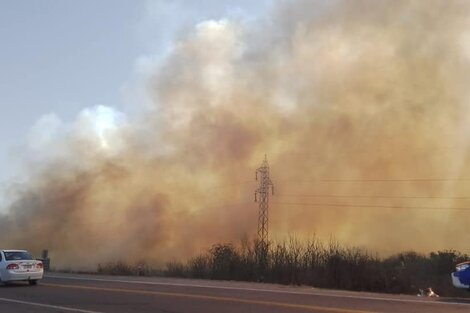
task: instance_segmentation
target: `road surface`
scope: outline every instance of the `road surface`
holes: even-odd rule
[[[105,313],[142,312],[187,313],[210,312],[239,313],[252,312],[261,313],[310,312],[343,313],[402,312],[411,313],[416,312],[437,313],[470,312],[470,300],[444,298],[434,299],[411,296],[404,296],[325,290],[302,287],[292,287],[266,284],[161,278],[104,276],[49,273],[36,287],[21,283],[0,287],[0,312],[26,312],[51,313],[62,312]]]

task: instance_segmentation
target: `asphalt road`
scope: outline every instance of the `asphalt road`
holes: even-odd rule
[[[333,291],[299,287],[293,287],[265,284],[161,278],[126,277],[61,274],[51,273],[37,286],[30,286],[24,283],[19,283],[7,286],[0,286],[0,312],[43,312],[54,313],[58,312],[107,313],[137,312],[194,313],[222,312],[226,313],[237,312],[277,313],[294,312],[331,312],[335,313],[404,312],[409,313],[416,312],[437,313],[470,312],[470,300],[444,298],[434,299],[411,296],[401,296],[354,292]]]

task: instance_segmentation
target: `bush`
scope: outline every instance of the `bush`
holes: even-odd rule
[[[190,259],[185,263],[171,263],[167,264],[166,274],[170,276],[229,280],[260,281],[285,284],[306,285],[322,288],[328,288],[392,293],[415,294],[421,289],[432,287],[439,294],[451,296],[468,296],[465,292],[452,287],[450,275],[456,264],[469,259],[469,256],[452,250],[433,252],[428,255],[420,254],[411,251],[401,253],[382,259],[366,250],[353,247],[344,246],[334,240],[330,240],[326,245],[314,238],[304,243],[292,237],[286,241],[276,242],[270,242],[265,248],[265,258],[260,257],[260,245],[256,240],[251,242],[245,239],[237,246],[230,244],[216,244],[206,252]]]
[[[133,274],[133,272],[132,267],[127,264],[126,263],[121,261],[116,261],[118,262],[109,262],[105,264],[98,264],[98,273],[112,275],[129,275]]]
[[[160,275],[189,278],[249,281],[259,281],[284,284],[307,285],[322,288],[344,289],[349,290],[408,294],[417,294],[420,289],[431,287],[440,295],[468,297],[467,291],[457,289],[452,286],[450,275],[456,264],[470,259],[468,255],[452,250],[437,251],[426,255],[411,251],[399,253],[382,259],[366,250],[342,245],[333,239],[326,244],[316,238],[303,242],[294,238],[288,240],[261,245],[257,240],[251,241],[244,239],[238,246],[231,243],[215,244],[205,252],[184,262],[174,261],[167,263],[165,270],[158,272],[152,269],[144,262],[139,262],[132,266],[121,261],[98,264],[98,273],[114,275]]]
[[[122,261],[115,262],[110,262],[103,264],[98,264],[97,272],[101,274],[114,275],[130,275],[147,276],[151,274],[152,272],[149,266],[143,261],[139,262],[132,266]]]

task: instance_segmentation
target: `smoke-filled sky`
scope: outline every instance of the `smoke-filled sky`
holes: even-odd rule
[[[121,2],[94,10],[95,3],[66,4],[53,1],[28,13],[53,12],[57,22],[39,15],[29,30],[15,27],[24,11],[11,4],[6,22],[9,59],[0,64],[14,74],[0,76],[7,95],[1,102],[7,113],[5,136],[23,140],[5,140],[4,147],[13,148],[20,178],[6,181],[0,228],[9,234],[0,238],[0,246],[23,247],[36,251],[47,247],[63,267],[72,260],[81,267],[119,258],[134,261],[142,258],[154,262],[190,256],[216,242],[235,241],[256,232],[257,208],[253,201],[254,171],[267,154],[276,191],[270,206],[270,237],[278,240],[288,235],[330,237],[386,254],[409,249],[421,251],[456,248],[468,253],[468,235],[466,219],[470,218],[469,179],[470,102],[468,92],[470,56],[470,4],[465,1],[298,1],[257,4],[213,1],[193,2]],[[43,31],[44,40],[20,35]],[[73,35],[59,25],[61,20],[78,32]],[[83,255],[83,249],[94,251],[93,259]],[[32,52],[17,54],[18,44]],[[2,166],[9,169],[6,156]]]

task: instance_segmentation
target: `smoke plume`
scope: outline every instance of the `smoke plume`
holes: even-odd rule
[[[56,115],[48,115],[39,120],[30,139],[30,156],[25,165],[28,173],[26,181],[14,189],[14,200],[0,218],[0,246],[38,251],[48,247],[59,266],[93,266],[98,262],[120,259],[159,262],[192,255],[216,242],[229,241],[256,234],[257,206],[253,201],[254,172],[267,153],[276,190],[270,208],[270,238],[282,238],[287,235],[334,237],[343,242],[387,253],[408,249],[420,251],[454,248],[467,252],[469,211],[446,208],[470,208],[470,200],[459,198],[468,196],[470,172],[469,144],[470,140],[470,3],[466,1],[358,1],[306,1],[282,2],[257,21],[223,19],[202,22],[173,43],[173,48],[150,76],[145,86],[151,105],[131,117],[110,107],[100,106],[84,110],[73,124],[62,123]]]

